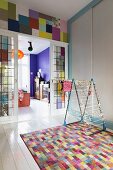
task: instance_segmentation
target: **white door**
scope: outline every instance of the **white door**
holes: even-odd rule
[[[0,29],[0,122],[8,122],[13,121],[17,119],[18,103],[18,84],[17,86],[18,65],[17,60],[18,60],[17,56],[18,46],[18,38],[16,33],[13,33],[9,31]]]
[[[50,83],[50,106],[51,114],[53,115],[57,114],[65,113],[66,107],[67,102],[66,97],[63,91],[62,90],[62,86],[63,80],[67,79],[68,77],[68,45],[67,43],[59,42],[51,42],[50,49],[50,55],[51,69],[51,73],[50,78],[51,76]]]

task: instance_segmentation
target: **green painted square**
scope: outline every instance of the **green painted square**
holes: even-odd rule
[[[7,21],[8,21],[8,11],[4,9],[0,9],[0,20]]]
[[[46,19],[40,18],[39,19],[39,25],[46,25]]]
[[[8,2],[7,2],[4,0],[0,0],[0,9],[8,10]]]
[[[8,2],[8,18],[11,19],[16,20],[16,4],[15,4]]]
[[[45,32],[46,32],[46,26],[45,25],[41,25],[40,23],[39,28],[39,30]]]
[[[68,33],[60,32],[60,41],[65,42],[67,42],[68,41],[67,34]]]
[[[64,42],[67,42],[67,33],[64,33],[64,39],[63,37]]]

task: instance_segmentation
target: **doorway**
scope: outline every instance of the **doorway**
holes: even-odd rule
[[[58,116],[62,110],[64,114],[65,104],[65,95],[62,95],[61,89],[59,90],[59,83],[63,80],[68,78],[68,45],[67,43],[50,40],[34,37],[31,35],[20,34],[5,30],[0,30],[0,37],[2,37],[0,43],[0,72],[1,76],[0,87],[0,104],[1,114],[4,107],[4,100],[5,102],[5,110],[8,112],[1,116],[0,117],[0,122],[13,122],[18,120],[21,121],[29,120],[37,118],[37,111],[40,115],[49,114],[55,115],[55,112]],[[43,69],[37,60],[38,64],[39,64],[36,71],[34,76],[34,71],[30,71],[30,60],[34,54],[35,58],[42,51],[35,53],[31,51],[29,53],[28,48],[29,44],[28,41],[31,42],[33,47],[43,46],[45,40],[47,46],[42,50],[49,50],[49,63],[50,61],[49,71],[50,75],[44,73]],[[37,80],[41,77],[40,83],[42,91],[40,92],[38,85],[36,85]],[[18,57],[19,55],[19,49],[24,53],[23,57],[20,61]],[[23,97],[26,105],[26,107],[18,107],[20,101],[22,105]],[[4,71],[3,67],[8,74],[6,83],[3,75]],[[12,74],[13,75],[9,76],[9,71],[11,69]],[[33,115],[29,113],[34,113],[35,110],[36,116],[31,116]],[[44,58],[45,64],[47,66],[47,62]],[[22,46],[22,42],[27,41]],[[9,88],[10,80],[12,84]],[[49,94],[47,98],[47,88]],[[18,109],[21,116],[19,118]],[[41,43],[36,42],[40,39]],[[19,36],[20,38],[20,44],[19,41]],[[9,67],[12,63],[11,68]],[[23,51],[26,49],[28,51]],[[35,84],[32,86],[33,82]],[[8,91],[3,91],[6,89]],[[2,38],[4,39],[2,42]],[[7,88],[3,87],[7,86]],[[27,113],[29,114],[22,114]],[[10,99],[11,96],[11,101]]]
[[[47,115],[49,114],[50,102],[50,70],[50,44],[49,40],[41,39],[35,37],[24,35],[19,35],[18,38],[18,49],[24,54],[22,58],[18,60],[18,96],[19,94],[18,101],[18,120],[21,121],[26,120],[30,120],[38,118],[42,115],[46,114]],[[31,50],[29,50],[29,47],[31,47]]]

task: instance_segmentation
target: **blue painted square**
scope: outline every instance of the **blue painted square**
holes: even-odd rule
[[[15,31],[15,32],[19,32],[19,22],[15,20],[9,19],[8,20],[8,30]]]
[[[52,26],[47,24],[46,25],[46,32],[51,33],[52,33]]]
[[[29,17],[21,15],[19,15],[19,23],[25,25],[25,26],[29,26]]]
[[[39,30],[45,32],[46,32],[46,26],[45,25],[41,25],[40,23],[39,28]]]

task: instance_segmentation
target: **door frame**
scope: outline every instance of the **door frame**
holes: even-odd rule
[[[33,37],[38,39],[45,40],[49,42],[50,42],[50,51],[49,55],[50,67],[50,115],[56,115],[54,114],[53,113],[54,109],[53,104],[53,99],[54,99],[52,94],[53,94],[52,84],[52,80],[53,74],[52,76],[53,64],[53,51],[52,53],[53,47],[54,45],[59,46],[65,47],[66,48],[65,55],[65,79],[68,79],[68,49],[69,43],[58,41],[53,40],[40,37],[33,35],[25,34],[21,33],[17,33],[18,35],[19,37],[19,35],[22,36],[22,35],[25,36],[30,37],[34,38]],[[67,105],[67,101],[66,99],[66,103]]]
[[[45,40],[50,42],[50,85],[52,81],[52,72],[51,65],[53,68],[52,60],[53,62],[52,57],[53,56],[52,49],[54,45],[56,45],[64,47],[66,47],[66,56],[65,60],[67,64],[65,66],[65,77],[68,78],[68,43],[57,41],[53,40],[40,37],[33,35],[26,34],[17,32],[10,31],[8,30],[0,29],[1,36],[2,35],[6,36],[10,36],[14,37],[15,41],[15,56],[14,65],[15,69],[14,74],[15,78],[14,79],[15,87],[14,94],[15,98],[14,101],[15,99],[14,106],[14,115],[12,116],[4,117],[0,117],[0,124],[5,123],[9,123],[18,122],[18,39],[19,35],[22,36],[34,37],[35,38]],[[50,89],[50,113],[52,113],[52,95],[51,91],[52,93],[51,86]]]
[[[68,43],[55,41],[53,43],[53,40],[50,44],[50,66],[51,64],[50,69],[51,67],[50,76],[50,88],[51,86],[50,91],[50,111],[51,115],[54,115],[65,114],[66,108],[60,109],[55,109],[54,106],[55,106],[54,103],[54,95],[53,97],[54,91],[54,81],[53,76],[54,78],[53,74],[54,70],[53,63],[54,63],[53,61],[54,57],[53,59],[54,53],[54,46],[64,47],[65,49],[65,78],[67,81],[68,77]],[[65,105],[67,105],[67,100],[65,100]]]

